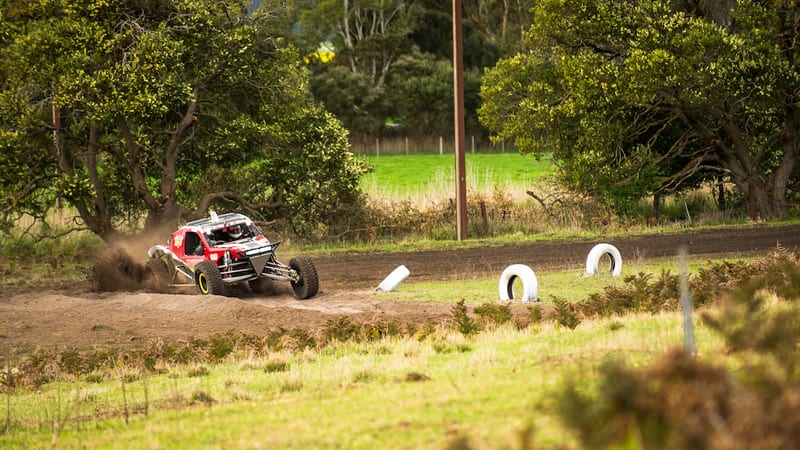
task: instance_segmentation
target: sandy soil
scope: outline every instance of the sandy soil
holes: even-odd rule
[[[498,276],[508,265],[516,263],[527,264],[536,271],[575,268],[582,271],[588,251],[599,241],[533,244],[445,251],[425,251],[404,253],[347,255],[314,259],[320,278],[321,292],[311,300],[299,301],[290,295],[289,287],[280,285],[274,295],[259,297],[244,290],[232,297],[202,296],[191,293],[160,294],[148,292],[92,292],[89,282],[66,288],[45,286],[24,292],[0,293],[0,357],[29,352],[38,347],[49,349],[75,348],[84,349],[100,346],[123,348],[140,346],[153,339],[169,341],[203,337],[232,330],[249,334],[264,335],[272,330],[302,328],[313,332],[330,320],[345,316],[351,320],[365,323],[397,321],[402,324],[437,323],[450,316],[452,304],[387,301],[374,294],[374,288],[398,265],[405,264],[411,272],[410,281],[458,280],[478,275]],[[686,246],[691,256],[697,258],[725,255],[737,256],[765,254],[777,247],[800,248],[800,226],[782,226],[701,231],[608,240],[623,254],[623,259],[670,257],[676,255],[679,246]],[[486,302],[497,301],[497,292],[486,292]],[[522,305],[515,304],[517,311],[525,310]]]

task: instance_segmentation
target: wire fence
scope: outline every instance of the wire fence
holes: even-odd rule
[[[427,136],[421,137],[393,136],[391,137],[351,137],[350,141],[352,153],[367,155],[388,155],[422,153],[453,154],[455,148],[453,136]],[[508,141],[504,140],[496,143],[483,136],[466,135],[465,151],[471,153],[516,151]]]

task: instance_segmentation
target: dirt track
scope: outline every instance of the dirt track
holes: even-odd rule
[[[309,301],[296,301],[285,286],[273,296],[257,297],[245,292],[235,297],[206,297],[193,294],[157,294],[145,292],[93,293],[87,284],[65,292],[44,287],[28,292],[0,296],[0,359],[12,353],[26,353],[38,347],[53,349],[68,347],[87,349],[94,346],[137,347],[158,338],[168,341],[202,337],[231,330],[260,335],[279,328],[289,329],[300,328],[313,331],[332,319],[344,316],[358,322],[392,321],[411,323],[438,322],[450,315],[451,305],[438,303],[405,303],[384,300],[373,294],[373,290],[387,274],[400,264],[406,265],[412,274],[409,280],[453,280],[470,278],[475,274],[497,276],[511,263],[527,264],[537,271],[575,267],[581,271],[588,251],[599,241],[564,243],[547,243],[457,250],[383,254],[364,254],[315,259],[320,278],[321,293]],[[686,245],[691,256],[704,258],[713,255],[764,255],[779,245],[786,248],[800,248],[800,225],[719,230],[607,240],[621,251],[623,258],[653,258],[674,256],[679,246]],[[486,292],[486,302],[497,300],[497,292]]]

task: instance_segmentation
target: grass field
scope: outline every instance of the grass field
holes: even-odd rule
[[[416,449],[470,448],[475,449],[578,448],[574,436],[561,424],[553,398],[572,380],[590,389],[600,367],[611,359],[635,367],[646,367],[671,348],[681,347],[683,338],[680,312],[662,312],[582,321],[574,330],[550,321],[519,329],[509,322],[470,336],[443,330],[424,336],[389,337],[369,342],[335,342],[324,347],[293,351],[278,350],[258,355],[241,348],[220,364],[159,365],[156,373],[144,373],[122,363],[114,372],[64,376],[61,382],[49,383],[35,389],[6,390],[0,402],[0,448],[157,448],[386,449],[393,448]],[[405,283],[393,292],[381,294],[380,298],[403,301],[451,301],[455,297],[472,301],[469,291],[497,290],[494,278],[436,283]],[[553,296],[564,296],[573,301],[621,281],[621,277],[600,276],[584,278],[578,269],[537,274],[544,289],[544,304]],[[722,340],[699,322],[696,332],[700,357],[729,365],[737,363],[724,357]],[[641,272],[657,273],[664,269],[675,270],[674,260],[631,260],[623,268],[623,275]],[[5,367],[6,384],[10,368]]]
[[[635,367],[647,365],[669,348],[681,345],[681,327],[677,314],[636,315],[624,319],[594,321],[570,330],[550,324],[521,331],[506,326],[468,339],[456,334],[433,340],[397,339],[358,344],[346,343],[318,351],[273,354],[265,357],[246,358],[211,367],[171,367],[166,374],[141,377],[134,373],[120,373],[116,380],[99,382],[71,381],[49,384],[37,390],[14,393],[7,406],[13,431],[0,435],[2,448],[185,448],[356,449],[473,448],[478,449],[573,448],[574,442],[553,414],[552,397],[570,377],[590,378],[609,354]],[[715,354],[721,344],[702,327],[698,333],[701,355]]]
[[[363,178],[361,185],[363,190],[372,197],[393,200],[410,199],[418,205],[453,197],[455,190],[455,157],[451,154],[413,154],[409,155],[363,156],[375,170]],[[524,190],[543,177],[551,175],[555,169],[549,157],[538,160],[530,156],[523,156],[516,152],[488,153],[467,154],[465,160],[467,189],[473,192],[491,192],[496,187],[517,191],[524,195]]]

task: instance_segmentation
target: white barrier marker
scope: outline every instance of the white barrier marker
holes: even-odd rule
[[[384,279],[376,289],[376,291],[389,292],[395,289],[403,280],[409,276],[410,272],[406,266],[400,265]]]
[[[507,267],[501,275],[499,283],[499,293],[501,301],[509,301],[514,299],[513,286],[514,282],[518,278],[522,281],[523,287],[523,293],[520,300],[524,302],[538,301],[538,282],[534,272],[530,267],[522,264],[514,264]]]
[[[618,249],[612,245],[605,243],[601,243],[594,246],[590,251],[587,257],[586,264],[586,276],[591,276],[599,274],[599,269],[598,267],[600,258],[604,255],[609,255],[611,259],[611,266],[610,270],[613,276],[618,276],[621,274],[622,264],[622,258]]]

